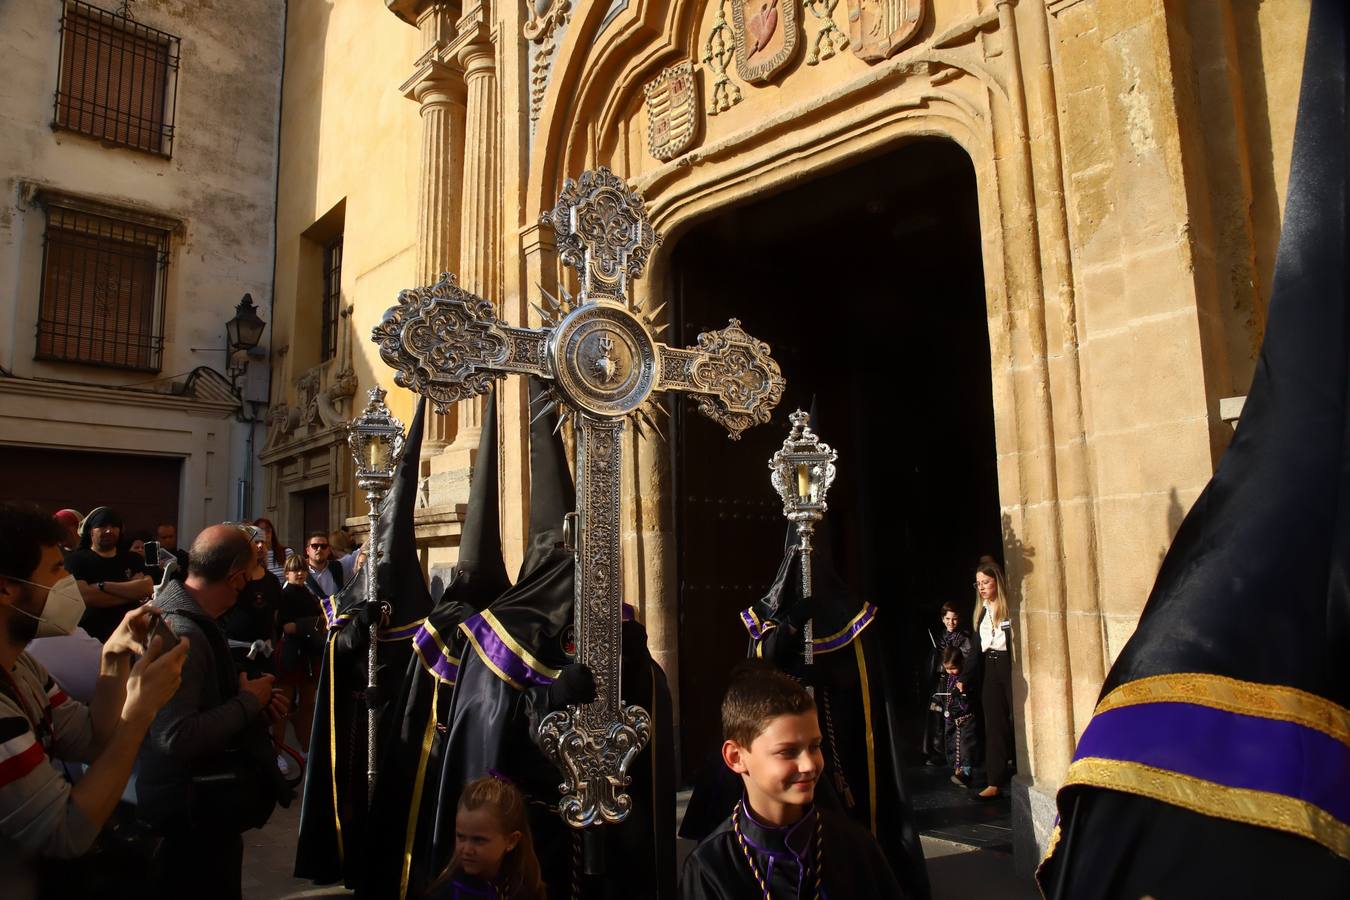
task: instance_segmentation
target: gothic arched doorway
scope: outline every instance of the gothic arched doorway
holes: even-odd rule
[[[750,333],[769,342],[789,384],[772,423],[749,430],[738,443],[684,404],[675,404],[674,452],[679,603],[681,763],[686,783],[720,739],[719,704],[728,671],[745,654],[746,640],[735,614],[763,594],[780,559],[785,525],[765,464],[787,433],[787,414],[818,399],[821,437],[839,451],[839,477],[829,497],[835,560],[856,592],[878,604],[901,700],[921,723],[929,638],[942,602],[973,603],[972,566],[984,552],[1002,557],[988,330],[975,173],[968,155],[951,141],[920,140],[751,203],[724,209],[695,225],[679,239],[671,258],[676,344],[692,345],[699,332],[722,327],[735,315]]]

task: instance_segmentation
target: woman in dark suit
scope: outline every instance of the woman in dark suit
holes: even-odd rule
[[[975,569],[976,600],[973,618],[983,658],[983,682],[980,695],[983,708],[985,732],[987,786],[977,794],[980,798],[991,799],[1006,791],[1009,774],[1008,762],[1014,750],[1013,738],[1011,660],[1012,638],[1005,577],[1002,570],[992,557],[984,556]]]

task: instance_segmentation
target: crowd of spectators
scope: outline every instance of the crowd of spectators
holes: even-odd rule
[[[278,802],[288,803],[307,757],[317,682],[327,628],[319,599],[337,592],[363,561],[345,531],[311,533],[299,552],[286,548],[269,519],[209,526],[181,550],[175,523],[128,534],[121,514],[107,507],[46,513],[26,504],[0,503],[0,780],[0,878],[19,896],[125,896],[131,882],[139,896],[180,896],[186,883],[197,897],[240,897],[243,830],[262,826]]]

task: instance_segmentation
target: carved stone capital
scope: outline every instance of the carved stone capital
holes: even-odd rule
[[[429,58],[425,57],[419,61],[416,69],[399,88],[399,92],[408,99],[415,100],[420,104],[435,103],[452,103],[463,106],[465,102],[465,94],[463,86],[463,72],[459,67],[434,55]]]
[[[386,8],[401,20],[412,26],[421,28],[421,20],[428,10],[437,7],[449,7],[457,10],[458,3],[448,3],[443,0],[385,0]]]
[[[484,2],[475,2],[456,23],[454,38],[447,47],[447,53],[452,54],[464,71],[466,79],[493,67],[495,63],[495,36],[493,32],[489,5]]]

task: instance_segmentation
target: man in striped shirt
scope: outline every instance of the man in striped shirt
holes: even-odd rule
[[[33,507],[0,503],[0,848],[29,857],[74,858],[88,851],[122,796],[142,741],[156,713],[178,689],[188,641],[164,648],[158,638],[146,653],[146,629],[152,610],[144,606],[127,613],[103,647],[98,681],[89,706],[71,699],[24,648],[36,637],[70,633],[84,611],[79,589],[63,566],[60,525]],[[72,785],[48,762],[52,759],[91,763],[82,778]]]

